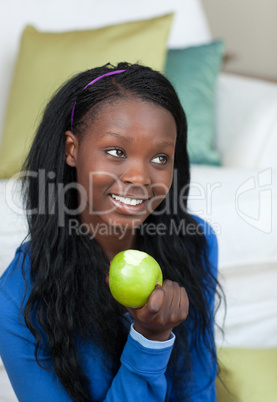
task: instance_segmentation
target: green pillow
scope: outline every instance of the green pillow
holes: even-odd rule
[[[217,401],[220,402],[276,402],[277,394],[277,348],[265,349],[229,348],[222,348],[218,350],[219,365],[221,369],[220,373],[221,381],[217,378]]]
[[[125,61],[133,63],[138,62],[163,72],[167,51],[167,41],[173,19],[173,13],[151,19],[125,23],[93,30],[58,33],[42,33],[30,26],[26,27],[21,38],[21,44],[8,103],[0,153],[0,178],[10,177],[20,170],[29,148],[43,111],[51,96],[63,82],[78,72],[110,62],[115,64],[121,61]]]
[[[223,41],[216,41],[211,43],[199,46],[181,49],[173,49],[169,50],[165,69],[165,75],[173,84],[178,94],[183,107],[187,116],[188,126],[188,151],[191,163],[218,165],[220,164],[220,157],[214,146],[215,128],[215,115],[214,111],[215,99],[215,89],[218,74],[220,70],[223,57],[224,45]]]

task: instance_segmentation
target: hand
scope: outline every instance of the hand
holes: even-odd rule
[[[186,290],[177,283],[170,280],[165,280],[162,287],[156,287],[151,294],[147,304],[143,307],[138,309],[128,308],[126,307],[134,319],[134,329],[148,339],[152,340],[163,341],[168,340],[172,329],[177,326],[186,319],[189,311],[189,302]]]

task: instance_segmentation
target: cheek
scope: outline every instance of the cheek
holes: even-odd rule
[[[92,155],[94,156],[89,158],[85,156],[81,155],[80,159],[81,163],[76,165],[77,174],[77,178],[78,182],[82,184],[86,188],[91,190],[95,187],[101,187],[109,185],[113,181],[115,180],[115,176],[112,170],[107,168],[106,164],[104,164],[102,160],[96,155]]]
[[[105,172],[97,171],[99,172],[91,172],[88,174],[87,183],[87,188],[91,195],[92,193],[93,197],[96,197],[100,194],[100,197],[104,194],[109,190],[110,186],[114,183],[116,178],[114,174]]]
[[[163,195],[166,196],[172,184],[173,178],[173,169],[172,169],[168,171],[163,173],[164,174],[157,175],[157,176],[153,182],[153,187],[155,194]]]
[[[154,211],[165,198],[171,187],[173,178],[173,171],[167,171],[169,172],[165,172],[162,176],[161,174],[157,176],[157,181],[156,179],[152,186],[154,196],[150,203],[150,210]]]

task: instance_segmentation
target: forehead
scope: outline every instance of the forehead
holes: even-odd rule
[[[100,104],[90,110],[87,115],[87,132],[95,131],[99,133],[99,130],[108,130],[112,129],[122,131],[130,130],[130,135],[140,131],[151,132],[153,135],[156,134],[176,137],[177,130],[175,120],[172,114],[165,108],[153,102],[138,98],[133,98],[119,98],[107,101]]]

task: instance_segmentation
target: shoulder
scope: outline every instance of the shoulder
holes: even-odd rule
[[[207,244],[207,255],[211,266],[214,271],[215,274],[217,274],[218,258],[218,242],[216,234],[214,228],[206,221],[198,216],[194,215],[193,216],[199,227],[205,236]]]
[[[205,220],[196,215],[192,215],[192,216],[199,226],[204,234],[207,241],[208,245],[212,247],[217,246],[218,242],[217,241],[217,237],[214,228]]]
[[[2,294],[1,301],[1,305],[4,299],[5,300],[13,303],[20,307],[24,298],[26,290],[26,284],[28,284],[30,280],[30,257],[29,244],[30,243],[26,242],[16,249],[15,255],[13,259],[8,267],[0,278],[0,293]]]

